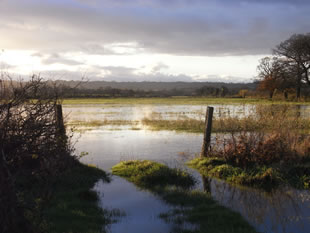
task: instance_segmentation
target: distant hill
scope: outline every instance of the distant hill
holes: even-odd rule
[[[69,87],[74,87],[78,86],[78,88],[83,89],[97,89],[101,88],[106,89],[106,88],[125,89],[135,90],[152,91],[162,91],[166,90],[166,91],[178,89],[177,90],[191,89],[194,90],[205,86],[217,88],[224,86],[231,90],[235,90],[246,89],[252,90],[256,89],[257,83],[234,83],[212,82],[117,82],[95,81],[84,82],[74,81],[68,81],[58,80],[57,83],[62,84]]]

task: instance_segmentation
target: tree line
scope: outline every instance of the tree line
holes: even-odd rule
[[[137,89],[115,88],[109,87],[89,88],[82,87],[82,88],[71,87],[66,85],[58,85],[59,92],[65,98],[104,98],[127,97],[162,97],[185,96],[197,96],[220,97],[226,97],[239,96],[240,91],[244,88],[230,88],[225,85],[221,85],[220,87],[216,87],[207,85],[204,85],[198,88],[190,88],[192,87],[184,88],[176,88],[161,90],[147,90]],[[46,91],[49,92],[49,90]]]

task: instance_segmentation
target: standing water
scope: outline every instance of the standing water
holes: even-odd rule
[[[202,138],[201,134],[178,133],[167,131],[150,131],[142,127],[138,130],[122,126],[102,126],[88,130],[81,134],[76,145],[77,153],[86,152],[90,154],[82,158],[82,162],[95,165],[107,171],[122,160],[135,159],[146,159],[161,162],[173,167],[179,167],[187,169],[200,181],[197,188],[210,192],[213,198],[223,205],[239,212],[260,232],[295,233],[306,233],[310,227],[310,195],[308,191],[300,191],[289,188],[283,188],[270,193],[255,189],[234,186],[218,180],[203,178],[196,172],[183,166],[186,159],[191,158],[198,154],[201,150]],[[100,195],[100,207],[107,209],[118,209],[127,215],[118,222],[111,225],[108,231],[112,233],[125,232],[139,233],[146,232],[170,232],[175,226],[160,219],[158,215],[172,208],[152,194],[144,190],[140,190],[132,184],[121,178],[113,176],[110,184],[99,182],[94,186]],[[144,105],[140,106],[126,105],[117,106],[91,105],[81,106],[64,106],[65,113],[71,112],[72,119],[82,121],[92,119],[121,119],[138,121],[155,111],[160,113],[169,119],[183,115],[201,119],[205,111],[203,106],[186,106],[186,108],[178,106],[148,106]],[[214,114],[226,114],[242,114],[247,115],[253,106],[249,105],[242,106],[238,105],[230,105],[226,108],[222,104]],[[302,108],[302,116],[308,115],[309,108]]]

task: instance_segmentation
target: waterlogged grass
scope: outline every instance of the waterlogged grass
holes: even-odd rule
[[[146,160],[142,161],[136,160],[126,161],[121,162],[113,167],[112,168],[112,173],[119,176],[123,177],[140,187],[152,187],[159,186],[174,185],[179,187],[188,188],[194,185],[195,181],[192,176],[185,172],[180,169],[172,169],[162,164]]]
[[[280,185],[289,185],[296,188],[303,189],[308,189],[310,184],[310,163],[306,162],[302,164],[293,164],[287,165],[280,164],[275,164],[268,166],[256,166],[250,167],[246,169],[231,165],[221,158],[213,157],[215,158],[197,158],[192,160],[187,164],[191,167],[196,169],[204,176],[215,177],[226,181],[231,183],[248,186],[270,190]]]
[[[118,214],[116,211],[111,212],[111,211],[102,210],[97,204],[98,198],[96,192],[90,190],[98,180],[102,178],[105,182],[109,182],[109,178],[105,172],[99,169],[85,165],[79,164],[77,167],[67,172],[61,177],[55,181],[54,192],[50,201],[44,206],[44,213],[47,224],[47,228],[44,232],[59,233],[71,233],[75,232],[82,233],[99,233],[104,232],[103,229],[104,226],[111,223],[111,217]]]
[[[256,111],[253,111],[251,115],[244,117],[213,117],[212,132],[226,133],[242,132],[240,131],[249,132],[262,132],[279,131],[279,129],[285,129],[289,128],[303,134],[309,133],[310,129],[310,119],[300,117],[300,111],[288,105],[267,106],[257,105],[256,107]],[[182,116],[176,119],[166,119],[160,114],[151,114],[150,117],[143,118],[142,123],[147,126],[152,130],[169,130],[186,132],[201,133],[205,130],[205,122],[202,118],[200,120]]]
[[[209,193],[202,192],[189,189],[196,183],[191,175],[186,172],[177,169],[173,169],[159,163],[148,161],[136,161],[121,162],[112,168],[113,174],[120,176],[132,182],[139,187],[148,190],[161,197],[167,203],[173,206],[173,209],[167,213],[163,213],[159,216],[166,221],[174,223],[178,227],[172,232],[185,233],[193,232],[198,233],[208,233],[206,232],[221,233],[231,232],[238,233],[247,233],[256,232],[242,217],[241,215],[221,206],[213,200]],[[192,224],[190,228],[182,228],[183,223]]]
[[[66,99],[63,102],[63,104],[73,105],[76,104],[161,104],[184,105],[192,105],[213,104],[310,104],[310,102],[290,102],[278,100],[271,101],[266,99],[250,98],[219,98],[197,97],[171,97],[167,98],[88,98]]]
[[[152,130],[168,130],[184,132],[200,133],[204,132],[205,126],[205,122],[201,120],[192,119],[192,118],[172,120],[167,120],[151,118],[144,118],[142,121],[143,124],[147,126]],[[236,132],[244,130],[245,131],[254,131],[261,130],[265,126],[260,124],[257,120],[249,117],[240,119],[236,117],[234,118],[230,118],[214,119],[212,124],[212,131],[215,132],[232,132],[232,131]]]
[[[178,226],[181,226],[185,223],[190,223],[198,227],[193,227],[193,229],[182,229],[182,227],[174,229],[174,233],[210,233],[208,232],[217,233],[228,233],[232,232],[237,233],[253,233],[257,231],[248,223],[244,219],[241,215],[225,207],[221,206],[215,201],[214,201],[209,193],[192,190],[170,189],[166,188],[162,190],[157,190],[157,194],[164,200],[175,207],[170,211],[166,213],[163,213],[159,216],[166,221],[174,223]]]
[[[110,120],[104,119],[106,120],[96,120],[82,121],[78,120],[70,121],[66,124],[69,126],[73,126],[80,127],[80,126],[85,127],[98,127],[108,125],[135,125],[139,123],[137,121],[121,120]]]

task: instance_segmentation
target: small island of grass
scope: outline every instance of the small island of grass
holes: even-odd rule
[[[241,167],[227,161],[224,158],[214,157],[208,158],[197,158],[188,162],[189,166],[199,171],[201,175],[211,177],[218,178],[234,184],[242,185],[270,190],[280,186],[289,186],[300,189],[308,189],[310,184],[310,163],[308,162],[293,164],[285,164],[277,163],[270,165],[259,165],[247,167]]]

